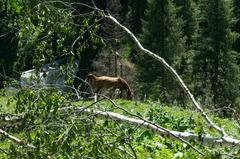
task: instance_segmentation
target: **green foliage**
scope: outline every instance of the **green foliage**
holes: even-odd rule
[[[205,24],[201,29],[201,34],[199,38],[199,43],[203,43],[200,45],[198,45],[199,52],[196,52],[194,59],[194,74],[197,79],[196,90],[201,95],[206,94],[205,99],[203,95],[203,101],[209,100],[206,98],[210,98],[210,101],[218,107],[230,106],[238,109],[239,101],[239,89],[234,89],[239,87],[239,68],[236,64],[236,58],[235,53],[232,49],[232,45],[237,35],[230,30],[232,23],[232,18],[231,7],[230,3],[220,0],[215,0],[213,1],[207,1],[203,4],[205,8],[203,16],[202,23]],[[211,94],[212,96],[208,95]]]
[[[143,24],[142,33],[140,37],[142,42],[145,47],[152,51],[156,53],[161,57],[165,59],[169,64],[174,65],[184,50],[184,39],[182,39],[182,30],[181,32],[182,20],[179,18],[177,18],[177,11],[175,6],[172,2],[168,0],[159,1],[153,0],[148,1],[148,6]],[[137,61],[137,65],[139,70],[138,79],[139,77],[140,91],[141,91],[147,94],[154,99],[161,99],[168,102],[172,99],[171,95],[171,91],[176,84],[169,81],[173,81],[169,73],[159,62],[154,60],[153,58],[146,55],[140,56]]]
[[[133,0],[129,0],[129,11],[127,16],[127,20],[129,25],[129,29],[135,34],[140,34],[142,31],[142,19],[144,19],[145,15],[145,11],[147,7],[147,0],[139,0],[137,1]]]
[[[39,69],[43,64],[50,63],[57,59],[67,58],[69,62],[76,60],[80,61],[79,69],[90,69],[90,61],[94,58],[98,51],[102,46],[102,42],[98,36],[95,36],[99,30],[99,23],[97,15],[93,12],[84,17],[79,16],[78,6],[71,6],[73,1],[68,1],[64,2],[58,1],[50,2],[43,2],[40,0],[28,1],[30,0],[21,0],[15,1],[5,0],[0,2],[1,14],[1,19],[3,19],[0,24],[0,33],[1,31],[0,40],[0,68],[1,72],[0,81],[2,88],[2,81],[5,80],[6,76],[14,77],[18,76],[23,71],[31,68],[35,68]]]
[[[239,34],[240,34],[240,1],[238,0],[233,0],[234,13],[236,22],[235,23],[233,28],[234,28],[233,30]],[[240,37],[238,37],[234,43],[233,48],[237,53],[238,51],[238,55],[237,60],[238,64],[240,63],[240,59],[239,55],[240,51]]]
[[[33,66],[40,67],[43,63],[50,62],[59,57],[67,56],[70,57],[74,57],[80,59],[81,55],[80,54],[92,47],[94,48],[100,41],[92,35],[98,30],[97,23],[95,23],[90,28],[89,25],[91,25],[92,17],[85,18],[81,20],[79,26],[75,24],[76,22],[72,13],[70,9],[61,8],[58,3],[49,4],[41,3],[37,3],[34,9],[23,13],[26,18],[18,19],[18,24],[21,28],[18,34],[19,41],[18,45],[20,49],[19,52],[19,63],[23,67],[23,63],[27,62],[29,63],[24,64],[29,67]],[[33,5],[35,4],[29,3],[30,4],[25,6],[25,10],[29,9],[29,5]],[[76,41],[74,40],[79,39]]]
[[[191,1],[193,0],[174,0],[174,3],[175,1],[177,7],[179,7],[178,12],[178,17],[181,17],[183,21],[183,27],[182,25],[183,35],[186,39],[186,47],[188,47],[188,49],[192,49],[192,45],[194,44],[195,40],[195,38],[197,30],[196,10],[197,9],[193,8],[197,6]]]
[[[14,98],[4,97],[5,100],[9,99],[11,104],[7,107],[12,107],[15,113],[24,115],[17,125],[11,125],[11,127],[5,123],[0,124],[8,131],[27,142],[32,144],[38,148],[34,150],[27,149],[12,142],[7,142],[7,139],[3,139],[0,148],[5,150],[8,154],[7,158],[90,158],[110,158],[114,155],[114,158],[131,158],[134,154],[140,158],[188,158],[193,159],[202,157],[186,145],[177,140],[173,140],[156,135],[150,131],[132,127],[110,119],[96,118],[94,114],[86,114],[69,109],[64,111],[58,110],[56,108],[62,108],[68,105],[74,105],[74,107],[85,106],[90,106],[94,108],[121,113],[127,116],[131,117],[129,114],[115,107],[108,101],[102,101],[92,106],[92,101],[81,101],[73,103],[69,100],[68,96],[63,96],[54,90],[24,90],[18,92]],[[201,117],[196,113],[176,107],[170,107],[158,102],[150,102],[145,103],[133,102],[122,100],[117,100],[116,103],[134,114],[138,114],[147,119],[167,128],[179,131],[191,131],[200,135],[203,133],[209,133],[208,127],[202,123]],[[213,148],[207,148],[192,142],[196,146],[207,154],[208,158],[213,158],[220,154],[228,152],[229,149]],[[217,123],[224,125],[228,124],[228,132],[234,133],[237,137],[240,134],[234,128],[234,124],[227,120],[214,118]],[[6,103],[0,103],[6,108]],[[2,152],[0,155],[4,156]]]
[[[0,3],[0,75],[0,88],[4,87],[3,86],[3,80],[7,80],[7,76],[16,77],[16,73],[13,68],[15,59],[16,59],[17,49],[17,42],[16,33],[18,29],[17,28],[16,23],[14,19],[17,18],[17,15],[20,11],[22,7],[21,7],[25,2],[24,0],[14,1],[6,0],[2,0]]]
[[[100,120],[95,119],[94,115],[86,115],[79,113],[69,111],[69,112],[59,111],[58,109],[68,103],[65,96],[61,96],[56,90],[48,90],[47,92],[43,90],[39,91],[29,90],[23,90],[19,92],[15,98],[15,114],[24,114],[24,118],[21,120],[21,124],[17,126],[17,129],[11,129],[11,132],[18,133],[20,138],[24,138],[26,142],[31,143],[38,148],[34,150],[29,150],[15,144],[10,144],[8,150],[8,158],[68,158],[102,158],[114,156],[117,158],[129,158],[129,155],[124,152],[130,150],[126,147],[128,140],[127,136],[131,135],[132,131],[122,125],[115,122]]]

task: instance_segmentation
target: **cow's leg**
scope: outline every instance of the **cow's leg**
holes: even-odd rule
[[[101,87],[99,87],[95,90],[97,91],[94,93],[94,102],[98,101],[97,100],[98,93],[99,95],[101,91]]]
[[[97,102],[97,93],[94,93],[94,102]]]

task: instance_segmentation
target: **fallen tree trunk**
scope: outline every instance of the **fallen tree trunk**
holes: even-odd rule
[[[132,126],[137,126],[153,132],[164,137],[176,139],[175,135],[176,136],[179,137],[185,140],[193,140],[201,144],[206,145],[218,145],[231,146],[240,145],[240,142],[236,142],[236,140],[223,140],[222,137],[215,137],[208,135],[204,135],[200,136],[196,134],[189,132],[181,132],[169,130],[167,129],[152,123],[150,121],[139,119],[131,118],[117,113],[111,112],[107,112],[86,108],[88,109],[83,108],[71,107],[64,107],[60,110],[63,111],[74,110],[74,112],[82,113],[90,115],[93,115],[100,118],[107,118],[123,123],[125,123]]]
[[[173,68],[162,58],[156,54],[145,48],[144,48],[136,37],[131,31],[116,20],[113,16],[109,15],[104,15],[105,18],[112,20],[115,24],[121,28],[127,33],[129,34],[129,35],[133,40],[141,51],[157,60],[157,61],[161,62],[166,69],[169,70],[169,71],[177,81],[186,93],[192,102],[193,104],[201,114],[207,123],[218,132],[221,134],[221,140],[223,140],[227,143],[240,144],[240,140],[235,139],[228,135],[224,130],[224,129],[215,124],[208,116],[205,111],[204,111],[200,105],[196,100],[193,95],[188,88],[181,78]]]

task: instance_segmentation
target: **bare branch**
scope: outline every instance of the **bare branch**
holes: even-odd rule
[[[156,124],[143,118],[142,117],[135,114],[131,113],[125,109],[121,107],[120,107],[112,100],[106,96],[102,95],[102,96],[108,100],[116,107],[121,110],[122,110],[132,116],[144,121],[145,122],[153,125],[154,126],[155,126],[163,131],[164,131],[175,138],[186,144],[190,147],[197,152],[202,155],[204,155],[201,151],[196,148],[191,144],[190,143],[179,136],[177,136],[174,134],[169,130],[163,127],[159,126]],[[140,127],[141,127],[141,125],[137,125]]]
[[[153,124],[149,121],[140,119],[131,118],[117,113],[100,111],[93,109],[89,109],[83,108],[85,109],[69,106],[71,107],[64,107],[59,110],[64,111],[74,110],[75,112],[95,115],[97,117],[105,119],[107,118],[131,125],[136,126],[138,126],[154,132],[157,134],[170,138],[176,139],[175,135],[185,140],[193,140],[200,143],[204,145],[217,145],[224,146],[222,145],[229,146],[233,146],[238,144],[240,144],[235,142],[235,140],[231,141],[231,140],[224,141],[221,137],[213,137],[209,135],[201,136],[195,134],[190,132],[181,132],[169,130],[160,126],[155,125],[157,124]]]
[[[5,149],[0,148],[0,151],[6,154],[7,155],[9,154],[4,150]]]
[[[216,130],[222,135],[222,139],[227,142],[235,144],[240,144],[240,140],[235,139],[229,136],[222,128],[217,125],[209,118],[200,105],[196,100],[193,95],[188,88],[181,78],[177,73],[164,59],[160,57],[156,54],[144,48],[136,37],[131,31],[116,20],[113,16],[109,15],[104,15],[105,18],[112,20],[112,21],[126,32],[127,32],[137,45],[140,50],[146,54],[152,57],[163,64],[165,68],[171,72],[176,80],[177,80],[183,89],[187,94],[191,100],[194,105],[201,114],[208,124]]]
[[[14,142],[27,148],[34,149],[36,148],[34,145],[27,143],[16,137],[11,135],[5,131],[1,129],[0,130],[0,134]]]

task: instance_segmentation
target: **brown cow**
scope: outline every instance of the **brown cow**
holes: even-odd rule
[[[121,91],[121,92],[125,90],[127,93],[127,98],[128,100],[132,100],[133,99],[133,95],[131,90],[129,86],[125,80],[120,77],[114,77],[104,76],[100,76],[98,77],[92,74],[89,74],[86,78],[86,80],[89,84],[91,86],[94,88],[95,88],[95,93],[100,93],[101,90],[106,89],[114,89],[112,90],[120,89]]]

